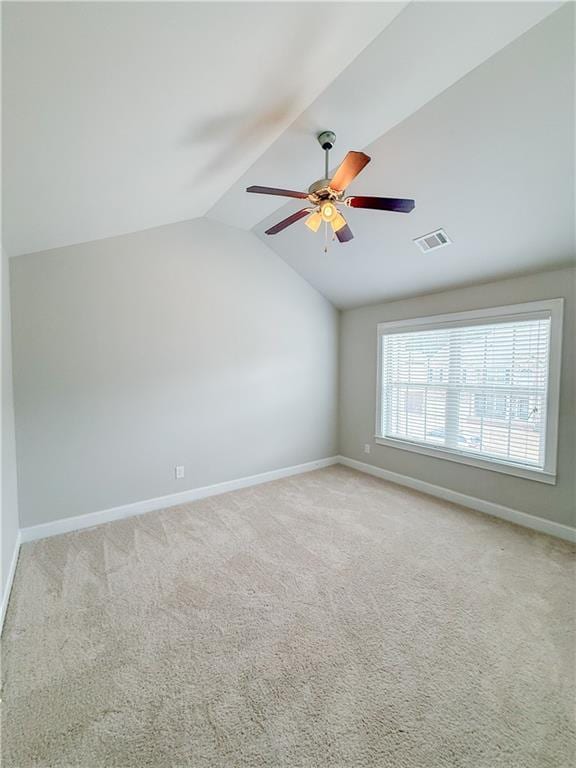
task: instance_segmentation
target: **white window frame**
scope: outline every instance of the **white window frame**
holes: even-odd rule
[[[556,484],[559,405],[562,344],[563,298],[558,298],[511,305],[409,319],[382,322],[377,325],[377,378],[375,442],[379,445],[400,449],[493,471],[550,484]],[[404,439],[393,438],[380,434],[382,423],[382,336],[392,333],[435,329],[454,326],[463,326],[492,321],[532,319],[543,313],[549,313],[551,317],[547,398],[547,416],[544,447],[545,457],[543,468],[532,468],[495,458],[483,458],[456,453],[444,447],[432,446]]]

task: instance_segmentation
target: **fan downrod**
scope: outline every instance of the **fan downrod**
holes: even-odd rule
[[[318,141],[325,153],[325,172],[324,174],[327,179],[329,170],[329,152],[333,147],[336,140],[336,134],[332,131],[324,131],[317,135]]]

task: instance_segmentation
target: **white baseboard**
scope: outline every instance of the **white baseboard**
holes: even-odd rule
[[[28,542],[94,526],[148,512],[171,507],[211,496],[217,495],[330,466],[338,463],[338,457],[335,456],[302,464],[275,470],[212,485],[188,490],[164,496],[136,502],[104,510],[56,520],[48,523],[22,528],[20,532],[22,542]]]
[[[11,561],[6,584],[5,583],[0,605],[0,634],[3,627],[15,574],[20,549],[21,539],[20,530],[17,534],[15,542]]]
[[[388,481],[476,510],[534,530],[572,542],[576,542],[576,528],[551,521],[500,505],[394,472],[343,456],[338,456],[338,462],[346,466]]]
[[[497,517],[522,526],[572,542],[576,542],[576,529],[503,506],[368,464],[343,456],[335,456],[289,467],[164,496],[128,504],[100,511],[57,520],[48,523],[20,529],[18,544],[78,530],[137,515],[260,484],[330,466],[338,463],[385,480]],[[8,603],[9,590],[7,585],[6,596],[3,596],[2,612]],[[17,549],[11,567],[10,585],[17,560]]]

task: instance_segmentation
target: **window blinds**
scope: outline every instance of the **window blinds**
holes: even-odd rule
[[[397,332],[383,333],[380,338],[381,436],[536,469],[544,469],[551,315],[546,311],[532,317],[510,317],[461,325],[447,324]]]

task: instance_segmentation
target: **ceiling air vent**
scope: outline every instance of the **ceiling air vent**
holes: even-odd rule
[[[431,250],[443,247],[451,244],[451,240],[443,229],[440,229],[415,239],[414,241],[423,253]]]

